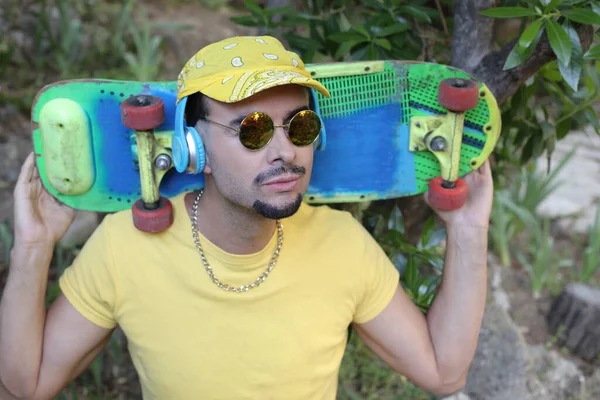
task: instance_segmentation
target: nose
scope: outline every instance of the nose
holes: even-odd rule
[[[288,138],[284,127],[278,126],[275,129],[273,138],[267,147],[268,161],[272,163],[279,161],[287,163],[292,162],[296,156],[296,147]]]

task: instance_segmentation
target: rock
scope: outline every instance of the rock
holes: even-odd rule
[[[552,157],[551,168],[555,167],[572,149],[577,148],[576,152],[559,173],[556,180],[562,183],[545,201],[540,204],[539,212],[542,216],[553,217],[567,217],[579,215],[571,226],[568,221],[562,221],[563,228],[573,230],[579,233],[586,232],[589,225],[593,223],[597,206],[597,200],[600,196],[600,181],[596,178],[600,173],[600,137],[590,128],[582,132],[573,132],[557,143],[556,150]],[[538,160],[538,171],[545,173],[547,169],[547,162],[543,157]]]
[[[544,399],[551,400],[576,399],[581,399],[584,393],[584,385],[585,381],[583,373],[579,369],[573,362],[562,357],[555,351],[548,351],[543,345],[529,346],[529,355],[534,365],[536,375],[545,390],[546,396]]]
[[[471,400],[471,398],[465,394],[461,392],[459,392],[457,393],[447,397],[442,398],[439,400]]]
[[[530,376],[531,366],[528,361],[527,346],[518,328],[510,318],[508,314],[498,306],[494,304],[489,304],[486,309],[475,356],[468,375],[466,386],[463,391],[473,400],[538,400],[531,393],[532,383],[534,390],[539,388],[539,382],[530,382]]]
[[[583,397],[584,400],[595,400],[600,399],[600,368],[596,368],[595,372],[591,376],[587,378],[585,388],[585,393]]]

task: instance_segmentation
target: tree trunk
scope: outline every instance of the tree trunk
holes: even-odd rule
[[[557,345],[566,347],[571,353],[589,361],[595,360],[600,352],[600,289],[580,283],[570,283],[563,290],[553,303],[547,317],[547,322],[551,333],[557,336]]]

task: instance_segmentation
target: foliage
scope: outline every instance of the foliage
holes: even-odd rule
[[[512,260],[511,251],[512,243],[528,226],[527,221],[531,222],[538,214],[539,205],[550,196],[560,186],[561,182],[556,180],[559,174],[576,153],[574,148],[547,174],[542,173],[537,170],[535,164],[531,163],[520,168],[509,177],[501,177],[499,184],[501,188],[495,191],[489,234],[491,247],[498,255],[502,265],[509,266]]]
[[[436,229],[433,217],[429,218],[426,223],[416,245],[411,244],[408,240],[406,235],[403,217],[399,209],[395,206],[389,216],[373,212],[367,214],[368,224],[372,227],[373,235],[400,272],[401,282],[407,294],[423,313],[426,313],[435,298],[440,283],[443,266],[443,250],[440,245],[446,237],[445,229]],[[431,274],[423,274],[428,270]]]
[[[420,389],[408,382],[406,378],[396,373],[372,352],[357,335],[353,335],[349,342],[341,364],[337,399],[342,400],[432,400],[436,397]]]
[[[0,261],[3,265],[8,266],[10,262],[10,252],[12,248],[14,239],[12,232],[12,228],[9,219],[0,224],[0,254],[3,254],[3,258]]]
[[[3,24],[0,24],[0,74],[8,89],[8,95],[3,95],[0,101],[13,103],[26,110],[31,104],[34,94],[41,86],[57,80],[95,77],[146,80],[158,80],[162,67],[161,51],[162,37],[154,32],[159,30],[184,28],[181,24],[156,25],[145,19],[144,8],[133,0],[118,2],[98,2],[94,0],[31,0],[24,2],[5,0]],[[141,13],[143,17],[138,23],[136,13]]]
[[[503,107],[503,126],[500,142],[495,152],[500,166],[526,163],[545,154],[548,158],[552,156],[556,143],[574,129],[590,124],[600,135],[600,125],[594,105],[600,100],[600,66],[596,63],[600,50],[597,44],[584,53],[576,28],[581,24],[590,25],[600,22],[600,2],[587,0],[562,1],[558,0],[523,0],[514,2],[523,6],[499,7],[483,11],[482,14],[496,18],[522,18],[522,27],[517,40],[504,65],[504,69],[512,69],[522,64],[533,56],[535,48],[545,36],[558,59],[544,65],[538,73],[521,87]]]
[[[532,215],[526,212],[527,219],[527,223],[531,237],[525,249],[527,256],[518,250],[516,256],[522,266],[528,274],[531,281],[531,287],[534,298],[539,298],[541,292],[555,273],[557,265],[553,251],[554,239],[550,232],[550,221],[542,218],[541,223]]]
[[[238,24],[264,29],[267,34],[281,36],[295,51],[300,52],[304,62],[389,59],[418,59],[427,44],[421,27],[431,28],[433,22],[439,22],[439,12],[426,1],[418,0],[408,2],[396,0],[376,0],[358,1],[336,0],[302,0],[302,11],[298,12],[291,7],[261,9],[253,0],[243,0],[251,15],[232,18]],[[428,35],[438,54],[448,46],[444,33]]]
[[[483,15],[496,18],[515,18],[526,17],[530,23],[523,31],[504,64],[504,69],[514,68],[524,63],[533,53],[545,32],[552,49],[558,60],[559,71],[565,81],[573,90],[577,91],[582,71],[583,59],[597,59],[600,54],[600,45],[595,46],[584,54],[581,42],[576,30],[577,24],[592,25],[600,25],[600,2],[593,0],[529,0],[520,2],[525,6],[493,8],[482,12]]]
[[[600,206],[597,206],[594,223],[589,226],[588,233],[587,244],[583,250],[583,257],[582,264],[578,272],[578,281],[585,283],[592,283],[600,270]]]

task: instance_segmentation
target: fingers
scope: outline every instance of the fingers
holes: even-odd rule
[[[32,151],[26,158],[21,168],[19,175],[17,179],[17,186],[26,184],[31,182],[35,168],[34,166],[35,162],[35,155]]]
[[[477,171],[483,175],[487,175],[491,174],[491,170],[490,161],[488,160],[487,159]]]

